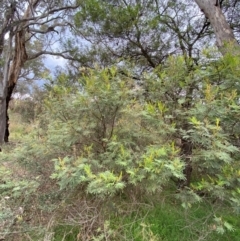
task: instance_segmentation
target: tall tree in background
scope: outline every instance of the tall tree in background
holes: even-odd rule
[[[201,49],[214,43],[214,33],[219,47],[227,40],[236,41],[234,35],[239,37],[240,29],[238,21],[239,15],[240,2],[235,0],[227,1],[206,0],[204,1],[170,1],[157,0],[145,1],[128,1],[124,0],[112,1],[86,0],[88,1],[78,1],[80,6],[78,13],[75,17],[76,33],[88,43],[85,47],[81,45],[81,51],[79,51],[77,43],[73,49],[76,59],[84,66],[92,67],[93,62],[97,63],[102,66],[107,66],[113,63],[127,59],[142,67],[144,70],[154,68],[165,61],[171,55],[178,55],[182,54],[191,58],[197,62]],[[76,38],[71,42],[76,42]],[[197,7],[198,5],[202,11]]]
[[[227,21],[225,17],[221,8],[221,3],[222,5],[223,1],[217,0],[195,0],[198,5],[205,15],[209,20],[214,31],[216,37],[216,41],[218,46],[223,53],[224,53],[223,46],[224,48],[224,44],[228,43],[232,43],[234,45],[238,45],[237,41],[235,37],[232,29],[230,25]],[[234,7],[236,7],[237,1],[235,1]]]
[[[89,43],[84,51],[79,51],[76,47],[76,58],[85,66],[91,67],[93,62],[97,63],[102,66],[108,66],[115,62],[126,60],[134,62],[142,70],[150,70],[163,63],[171,55],[181,55],[188,56],[197,61],[200,49],[210,41],[211,31],[209,31],[209,23],[199,11],[196,7],[196,3],[191,1],[165,1],[161,0],[141,1],[124,1],[126,0],[112,1],[86,0],[88,1],[78,1],[80,6],[79,10],[75,17],[76,33],[83,38]]]
[[[58,1],[30,0],[26,0],[22,2],[10,1],[5,3],[2,7],[2,12],[1,17],[2,27],[0,33],[0,55],[4,61],[1,63],[2,73],[0,80],[0,144],[8,140],[8,121],[7,112],[10,99],[22,69],[26,63],[26,62],[37,58],[45,54],[49,54],[69,58],[68,51],[63,52],[54,50],[51,46],[61,39],[64,27],[70,26],[69,25],[68,19],[71,18],[71,11],[76,9],[75,1],[67,0]],[[45,37],[45,41],[42,45],[42,49],[35,49],[35,52],[28,48],[33,41],[36,41],[43,36]]]

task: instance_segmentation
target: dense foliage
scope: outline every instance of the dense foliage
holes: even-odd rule
[[[233,16],[237,16],[238,1],[231,1],[223,4],[222,9],[211,0],[202,1],[205,10],[201,13],[194,1],[173,1],[169,0],[139,1],[118,0],[104,1],[93,0],[77,1],[75,6],[68,1],[49,1],[47,8],[50,14],[48,22],[43,10],[45,1],[27,2],[26,13],[33,17],[28,19],[25,25],[20,21],[18,32],[14,20],[26,11],[16,2],[12,17],[2,14],[2,21],[12,27],[12,35],[5,39],[10,44],[9,51],[6,45],[2,53],[10,55],[0,66],[5,67],[4,80],[8,84],[8,67],[14,65],[10,56],[11,48],[15,39],[27,40],[22,45],[23,57],[15,51],[14,59],[19,59],[18,69],[11,67],[19,78],[17,90],[30,98],[13,99],[8,106],[17,79],[4,87],[8,91],[7,98],[2,101],[2,116],[6,116],[8,107],[10,112],[10,142],[2,147],[0,154],[0,240],[90,240],[186,240],[238,240],[239,228],[240,197],[239,130],[240,124],[239,47],[236,40],[239,32],[238,21],[233,20]],[[45,53],[64,57],[69,60],[65,69],[58,68],[54,73],[48,70],[38,61],[31,61]],[[208,13],[206,9],[221,17],[220,23],[231,24],[236,36],[230,31],[228,35],[235,41],[226,41],[218,36],[229,30],[224,28],[219,35],[215,33],[219,49],[210,47],[214,42],[212,35],[216,28],[215,18],[205,18]],[[44,51],[43,36],[59,34],[60,43],[55,45],[55,38],[45,39],[49,44]],[[30,84],[36,76],[42,80],[40,86]],[[72,27],[62,40],[62,32],[68,26]],[[32,28],[39,19],[40,29]],[[2,41],[8,28],[3,28]],[[60,22],[66,13],[66,22]]]
[[[134,79],[130,70],[119,71],[118,67],[88,69],[75,85],[68,85],[68,76],[64,74],[59,75],[55,82],[46,86],[45,106],[30,134],[24,138],[24,142],[11,153],[1,153],[1,159],[5,161],[13,159],[28,166],[34,175],[40,175],[38,182],[52,183],[55,179],[60,187],[61,192],[75,193],[78,189],[105,200],[113,200],[117,197],[127,196],[132,192],[144,195],[153,195],[172,190],[172,195],[179,199],[184,208],[191,208],[194,203],[207,200],[216,204],[216,211],[220,204],[226,203],[238,215],[240,205],[239,200],[239,153],[238,149],[239,141],[239,87],[236,81],[239,77],[239,57],[227,55],[223,58],[218,60],[214,59],[214,51],[207,50],[202,57],[202,64],[189,71],[183,57],[170,57],[165,64],[160,66],[150,73],[143,74],[141,82]],[[221,233],[226,229],[232,229],[231,225],[216,217],[217,229]],[[20,183],[10,184],[8,196],[12,190],[23,190],[27,188]],[[192,171],[190,175],[189,185],[185,184],[186,178],[184,171],[187,165],[191,166]],[[184,152],[185,143],[191,143],[191,152]]]
[[[151,191],[160,190],[170,179],[176,182],[185,178],[182,173],[185,165],[192,165],[194,178],[191,182],[189,191],[193,196],[183,204],[188,205],[196,198],[195,194],[199,192],[208,193],[216,198],[233,202],[234,207],[238,208],[239,204],[235,196],[240,194],[237,188],[239,179],[238,162],[238,143],[239,107],[238,103],[239,93],[238,85],[235,80],[238,76],[239,58],[232,56],[227,56],[221,60],[209,62],[190,71],[186,67],[183,57],[169,58],[165,65],[158,68],[151,74],[146,73],[143,78],[144,82],[143,87],[131,79],[131,72],[127,76],[118,73],[116,68],[90,71],[86,76],[79,79],[83,90],[74,91],[64,86],[53,86],[47,106],[47,116],[51,119],[47,131],[47,141],[51,146],[51,150],[56,152],[55,171],[52,177],[57,178],[60,182],[62,188],[71,185],[86,184],[88,193],[111,195],[129,185],[138,185]],[[186,154],[183,149],[186,142],[191,144],[192,151]]]

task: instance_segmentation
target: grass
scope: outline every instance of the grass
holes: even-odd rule
[[[12,113],[11,110],[9,114],[10,118],[10,127],[9,125],[10,133],[10,141],[13,142],[17,142],[22,139],[22,135],[23,137],[25,134],[30,133],[33,127],[29,124],[31,123],[27,123],[23,121],[22,122],[22,118],[20,114]]]
[[[240,233],[240,220],[238,216],[234,216],[228,213],[223,215],[223,219],[232,224],[235,228],[234,232],[227,231],[223,234],[218,234],[214,228],[214,223],[213,219],[214,215],[210,206],[206,203],[201,203],[197,204],[190,209],[186,210],[165,200],[165,203],[157,204],[151,208],[145,206],[140,208],[141,210],[135,211],[126,215],[121,215],[117,216],[111,215],[109,219],[110,224],[109,228],[101,237],[99,234],[97,239],[88,239],[91,240],[128,241],[203,241],[201,240],[210,241],[239,241]],[[80,232],[80,227],[75,227],[66,225],[64,226],[59,225],[55,229],[54,241],[74,241]],[[105,238],[105,235],[109,235],[111,238]],[[224,211],[220,207],[219,212]]]
[[[218,234],[214,229],[215,225],[213,220],[214,216],[210,206],[206,203],[201,203],[197,204],[190,209],[186,210],[177,205],[166,201],[164,204],[159,204],[149,211],[149,212],[145,219],[136,222],[127,229],[129,240],[141,241],[150,240],[149,238],[155,236],[153,240],[170,241],[195,241],[199,240],[216,241],[239,241],[240,233],[240,221],[239,217],[228,214],[223,214],[223,219],[233,225],[235,229],[233,232],[227,231],[223,234]],[[130,217],[126,217],[124,222],[130,223],[134,220]],[[149,233],[144,238],[144,231]],[[223,210],[219,209],[219,213]]]
[[[55,234],[53,240],[54,241],[72,241],[77,240],[79,234],[81,230],[80,227],[74,226],[76,227],[69,225],[60,225],[56,227],[55,228],[54,232]]]

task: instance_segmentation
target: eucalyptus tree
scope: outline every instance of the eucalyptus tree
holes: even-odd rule
[[[158,0],[144,1],[114,0],[108,1],[88,0],[79,2],[80,7],[75,17],[75,23],[77,32],[83,39],[89,43],[85,49],[81,45],[81,52],[75,45],[73,49],[76,59],[83,65],[91,67],[94,61],[103,66],[106,66],[114,62],[126,59],[131,60],[145,69],[154,68],[165,61],[169,55],[178,55],[182,54],[191,58],[197,62],[200,50],[210,44],[214,45],[214,35],[216,35],[217,44],[220,46],[227,38],[235,39],[240,33],[239,20],[239,11],[240,3],[238,0],[224,1],[223,0],[187,1]],[[224,36],[224,29],[226,32]]]
[[[235,33],[239,31],[239,23],[238,18],[235,18],[234,15],[236,16],[237,9],[239,9],[239,5],[240,5],[239,1],[235,0],[236,1],[229,1],[225,5],[225,1],[215,0],[195,0],[201,10],[209,20],[214,31],[216,37],[216,41],[218,46],[224,55],[225,52],[226,54],[226,50],[224,50],[224,46],[226,43],[230,43],[234,45],[234,46],[238,46],[238,43],[235,35],[234,34],[233,28],[237,29]],[[225,17],[224,12],[222,9],[222,5],[226,11],[226,15]],[[230,14],[227,14],[227,13],[229,9]]]
[[[152,69],[162,63],[171,55],[181,55],[188,56],[197,61],[199,52],[202,46],[207,44],[210,40],[209,36],[212,32],[209,29],[209,23],[200,12],[196,6],[195,2],[189,1],[174,1],[156,0],[146,1],[142,0],[138,1],[120,0],[103,1],[95,0],[89,0],[85,1],[78,1],[80,6],[79,10],[75,17],[76,32],[89,43],[84,52],[76,50],[76,58],[85,66],[92,66],[92,62],[96,62],[103,66],[109,65],[114,62],[128,59],[144,69]]]
[[[6,140],[8,139],[7,124],[7,108],[14,88],[24,66],[27,62],[46,54],[50,54],[68,58],[71,58],[68,51],[63,52],[56,49],[56,44],[58,40],[59,42],[64,34],[64,28],[69,27],[70,26],[71,12],[77,8],[75,1],[67,0],[61,0],[57,1],[53,0],[48,1],[42,0],[27,0],[20,2],[9,0],[2,5],[1,18],[2,26],[0,32],[0,54],[3,60],[1,64],[2,70],[2,74],[0,80],[0,144],[4,143],[4,135]],[[39,47],[32,49],[31,44],[38,41],[41,43]]]

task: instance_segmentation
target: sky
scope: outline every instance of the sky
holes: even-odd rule
[[[50,55],[46,55],[44,59],[44,63],[47,68],[52,72],[54,72],[55,68],[59,66],[62,67],[64,67],[67,62],[64,58],[60,57],[58,57]]]

